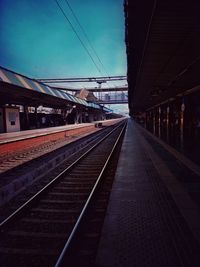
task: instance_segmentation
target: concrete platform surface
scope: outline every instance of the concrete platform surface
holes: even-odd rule
[[[47,135],[56,133],[63,132],[75,129],[88,127],[93,126],[95,126],[96,123],[100,123],[100,122],[104,125],[111,125],[116,123],[122,119],[110,119],[112,120],[96,121],[89,123],[73,124],[61,126],[44,128],[28,130],[16,132],[5,133],[1,133],[0,136],[0,144],[3,144],[31,138]]]
[[[113,119],[111,120],[97,121],[90,123],[86,123],[78,124],[53,127],[38,129],[7,133],[0,134],[0,157],[4,157],[4,155],[9,155],[14,152],[17,153],[21,151],[25,148],[30,149],[46,143],[60,142],[62,140],[73,138],[82,134],[89,133],[87,134],[97,131],[101,129],[95,125],[99,123],[104,126],[109,126],[114,124],[118,122],[123,119]]]
[[[115,178],[105,219],[97,255],[96,260],[96,267],[130,267],[157,266],[164,267],[195,266],[200,266],[200,176],[198,172],[198,167],[193,171],[194,164],[190,169],[190,162],[182,156],[163,146],[161,142],[157,142],[156,138],[136,124],[133,120],[129,119],[128,125],[123,143]]]
[[[16,132],[4,133],[0,134],[0,144],[16,141],[26,139],[49,134],[56,133],[63,131],[80,128],[90,126],[91,124],[89,123],[85,123],[87,124],[78,124],[61,126],[44,128],[28,130]]]

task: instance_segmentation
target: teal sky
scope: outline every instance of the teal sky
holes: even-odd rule
[[[55,0],[0,0],[0,65],[7,68],[25,75],[36,78],[87,77],[102,76],[97,69],[84,49],[67,21],[56,4]],[[65,1],[66,0],[57,0],[76,29],[80,37],[90,52],[103,75],[126,75],[126,56],[124,38],[124,23],[123,0],[68,0],[97,53],[103,64],[107,72],[107,74],[102,67],[89,46],[85,38],[73,17]]]

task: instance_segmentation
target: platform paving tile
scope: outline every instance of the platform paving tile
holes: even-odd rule
[[[104,223],[96,260],[96,267],[130,267],[161,266],[172,267],[187,266],[192,267],[200,266],[200,248],[198,240],[194,237],[191,226],[196,227],[195,218],[197,212],[190,209],[186,216],[192,215],[187,221],[190,220],[190,227],[183,216],[175,202],[171,194],[152,161],[137,132],[133,121],[129,120],[127,129],[123,143],[117,170]],[[167,174],[165,179],[169,178],[171,186],[174,187],[174,192],[180,195],[180,201],[185,202],[187,192],[181,190],[179,186],[173,179],[172,175]],[[187,209],[187,204],[183,207]]]

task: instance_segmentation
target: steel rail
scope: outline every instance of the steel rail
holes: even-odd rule
[[[94,198],[95,194],[100,183],[102,179],[102,177],[115,150],[124,131],[126,127],[127,123],[126,122],[118,137],[102,169],[97,179],[83,208],[72,230],[70,235],[67,240],[63,249],[54,267],[61,267],[63,263],[64,259],[69,252],[70,248],[75,236],[77,233],[79,229],[83,219],[84,218],[89,207],[89,206]]]
[[[20,207],[4,220],[0,223],[0,231],[3,231],[3,227],[4,227],[18,216],[32,205],[34,201],[38,200],[39,197],[49,189],[50,189],[51,186],[60,179],[61,179],[64,174],[66,174],[66,172],[70,170],[81,160],[85,157],[101,143],[109,136],[118,128],[125,122],[123,121],[121,121],[112,131],[107,134],[94,145],[76,160],[69,166],[59,174],[49,183],[45,186],[38,192],[27,201]]]

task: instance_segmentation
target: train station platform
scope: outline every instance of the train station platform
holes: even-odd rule
[[[122,146],[121,152],[103,227],[99,246],[96,259],[96,267],[139,267],[160,266],[158,267],[200,266],[200,168],[184,156],[167,145],[137,124],[133,120],[129,119],[127,128]]]
[[[5,153],[9,153],[14,151],[18,151],[26,147],[26,148],[36,146],[42,144],[46,142],[52,142],[63,139],[70,138],[74,136],[78,136],[81,134],[90,133],[97,130],[96,125],[100,125],[107,126],[114,124],[122,119],[110,119],[112,120],[96,121],[91,123],[73,124],[63,126],[44,128],[30,130],[7,133],[0,134],[0,150],[1,154]]]
[[[41,136],[43,136],[55,133],[63,132],[69,130],[81,128],[91,126],[91,124],[89,123],[84,123],[86,124],[81,124],[69,125],[54,127],[44,128],[29,130],[14,132],[8,133],[4,133],[0,134],[0,144],[10,143],[12,142],[19,141],[27,139],[34,138]]]

